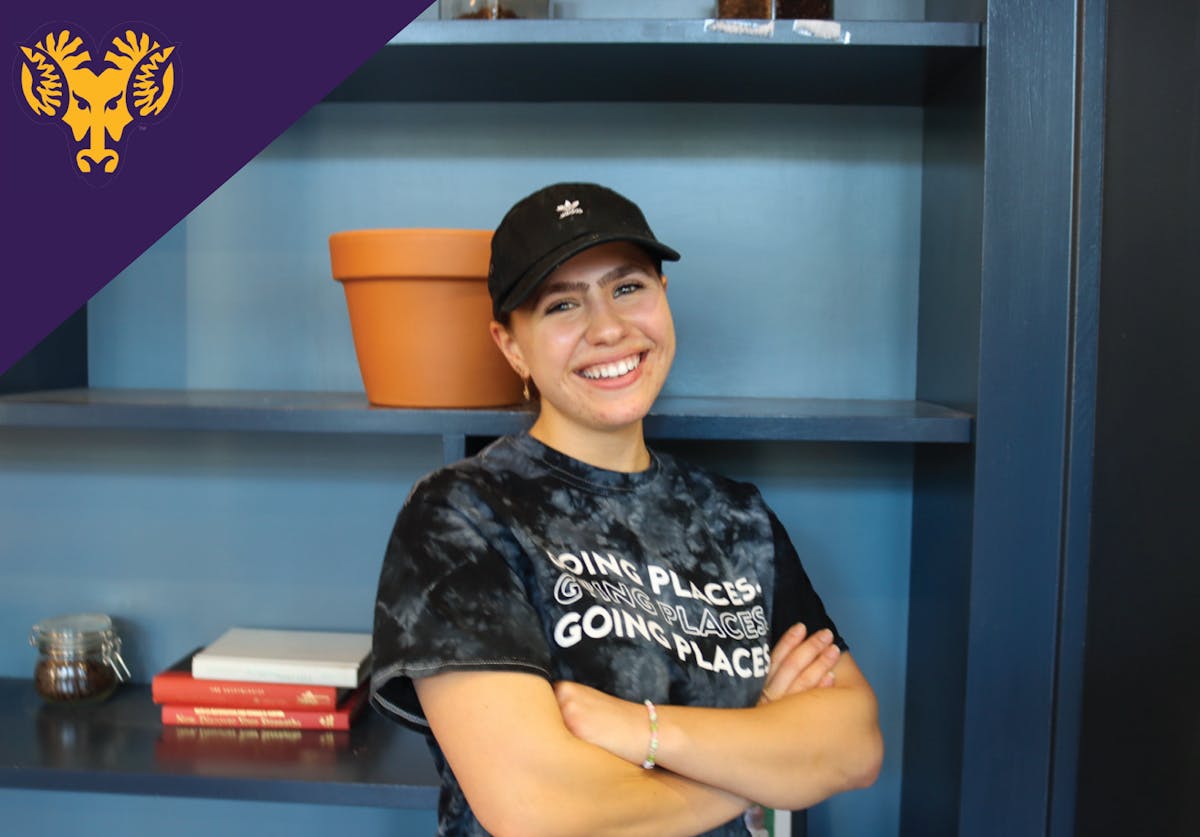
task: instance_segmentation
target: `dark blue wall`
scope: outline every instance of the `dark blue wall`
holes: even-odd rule
[[[1113,0],[1108,3],[1108,82],[1098,383],[1086,656],[1076,834],[1194,835],[1200,832],[1200,740],[1197,709],[1200,704],[1200,626],[1196,605],[1200,581],[1200,440],[1200,376],[1196,370],[1200,329],[1200,85],[1200,6],[1190,0],[1153,3]]]

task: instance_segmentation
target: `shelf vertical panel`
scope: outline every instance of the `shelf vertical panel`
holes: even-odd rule
[[[466,456],[466,438],[465,434],[457,433],[450,433],[442,435],[442,442],[443,460],[445,464],[450,464],[462,459]]]
[[[1071,349],[1068,471],[1065,495],[1061,608],[1048,835],[1066,837],[1076,834],[1076,803],[1081,762],[1080,740],[1088,605],[1088,588],[1092,547],[1090,528],[1093,516],[1093,461],[1096,439],[1098,344],[1104,194],[1106,98],[1107,0],[1083,0],[1080,39],[1078,125],[1076,217],[1075,224],[1074,318]]]
[[[983,835],[1044,834],[1048,817],[1058,629],[1072,304],[1072,209],[1074,192],[1076,3],[1068,1],[997,0],[989,4],[978,400],[961,784],[957,834]]]
[[[901,813],[901,834],[955,834],[961,778],[964,706],[961,691],[946,686],[965,682],[971,546],[973,457],[971,449],[919,445],[914,452],[913,521]],[[982,65],[978,62],[941,79],[925,108],[920,297],[918,318],[917,393],[922,398],[936,397],[958,409],[974,411],[978,396],[984,101]]]

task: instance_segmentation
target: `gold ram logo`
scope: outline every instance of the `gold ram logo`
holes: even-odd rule
[[[32,46],[21,45],[20,88],[34,116],[65,122],[73,139],[74,163],[83,174],[114,174],[122,160],[122,139],[130,122],[161,116],[171,98],[175,85],[174,45],[164,46],[148,34],[130,29],[113,38],[102,63],[93,61],[81,37],[64,28],[57,33],[51,32]]]

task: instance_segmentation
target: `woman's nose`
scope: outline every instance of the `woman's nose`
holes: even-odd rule
[[[627,328],[625,322],[610,300],[605,300],[590,306],[588,326],[586,336],[590,343],[600,345],[614,344],[620,341],[625,335]]]

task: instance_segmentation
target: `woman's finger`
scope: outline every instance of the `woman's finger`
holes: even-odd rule
[[[823,630],[796,645],[781,658],[772,660],[774,674],[769,676],[764,691],[765,702],[778,699],[784,696],[825,685],[825,677],[831,673],[840,655],[840,650],[832,643],[833,637],[831,631]]]
[[[784,659],[807,638],[807,630],[804,623],[797,623],[786,631],[771,651],[770,663],[768,668],[767,683],[771,683]]]
[[[776,699],[788,693],[798,673],[810,664],[824,647],[815,636],[808,636],[806,626],[802,623],[797,623],[783,635],[773,651],[766,685],[764,689],[770,699]]]

